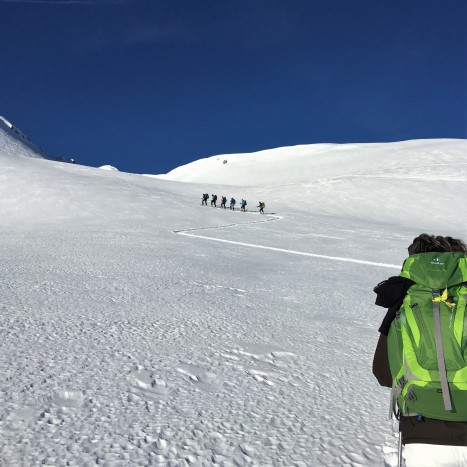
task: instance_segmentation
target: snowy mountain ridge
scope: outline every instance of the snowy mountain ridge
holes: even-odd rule
[[[74,160],[68,157],[57,157],[51,156],[41,149],[42,148],[35,144],[17,127],[4,117],[0,116],[0,153],[6,154],[21,155],[25,157],[48,159],[48,160],[61,162],[74,163]]]
[[[344,176],[361,173],[389,172],[393,169],[410,168],[412,173],[416,174],[418,170],[430,165],[449,164],[456,164],[461,161],[466,161],[467,147],[467,140],[445,139],[433,139],[429,140],[415,140],[387,143],[312,144],[278,148],[251,153],[217,155],[197,160],[177,168],[166,174],[157,177],[167,180],[200,183],[226,184],[240,186],[268,186],[306,183],[329,177]]]
[[[44,158],[43,152],[41,148],[30,141],[28,137],[23,132],[4,117],[0,116],[0,155],[7,153],[17,155],[21,155],[25,157]]]

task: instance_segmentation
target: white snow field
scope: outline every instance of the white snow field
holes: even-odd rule
[[[280,149],[254,154],[207,158],[157,178],[43,160],[0,128],[0,466],[70,465],[143,466],[321,466],[396,465],[397,440],[388,417],[389,394],[372,378],[371,363],[384,310],[374,306],[373,286],[387,277],[398,273],[412,238],[423,231],[467,238],[466,140],[430,140],[383,144],[315,145]],[[247,213],[200,206],[203,192],[248,199]],[[265,200],[267,215],[260,216],[255,205]]]

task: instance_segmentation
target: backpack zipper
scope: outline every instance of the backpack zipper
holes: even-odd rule
[[[422,316],[421,315],[420,308],[417,302],[413,304],[409,305],[413,312],[415,319],[420,331],[420,335],[425,337],[423,339],[428,349],[432,349],[433,347],[431,340],[431,339],[428,338],[429,335],[426,323]]]

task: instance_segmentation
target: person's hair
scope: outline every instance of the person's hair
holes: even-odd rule
[[[467,245],[460,239],[456,239],[449,236],[448,236],[444,238],[447,239],[445,240],[449,243],[452,252],[458,252],[467,253]]]
[[[420,253],[435,252],[458,252],[467,253],[467,245],[462,240],[453,238],[449,236],[444,237],[431,235],[424,233],[415,238],[412,243],[408,248],[409,255],[412,255]]]
[[[423,233],[414,239],[412,243],[408,248],[409,255],[421,253],[434,252],[447,252],[451,251],[451,246],[445,238],[441,236],[436,236]]]
[[[436,236],[435,239],[443,249],[443,251],[450,252],[451,250],[451,246],[445,237],[441,236]]]

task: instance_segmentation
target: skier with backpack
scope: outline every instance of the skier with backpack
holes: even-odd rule
[[[241,201],[241,211],[245,212],[247,203],[247,201],[243,199]]]
[[[257,206],[259,209],[260,214],[264,214],[265,203],[261,201],[259,201],[259,205]]]
[[[207,207],[207,200],[209,199],[209,195],[208,193],[204,193],[202,196],[202,205],[206,205]]]
[[[230,201],[230,210],[235,210],[235,206],[236,202],[235,198],[232,197]]]
[[[221,198],[221,208],[227,209],[226,208],[227,197],[223,196]]]
[[[399,466],[402,462],[402,445],[405,446],[406,466],[467,466],[467,269],[467,247],[460,239],[422,234],[408,247],[409,256],[405,261],[400,274],[378,284],[374,290],[377,295],[376,304],[389,309],[379,329],[380,335],[373,361],[373,373],[382,386],[391,387],[391,410],[399,421]]]
[[[217,195],[213,194],[212,195],[211,204],[211,208],[212,206],[216,207],[217,197]]]

